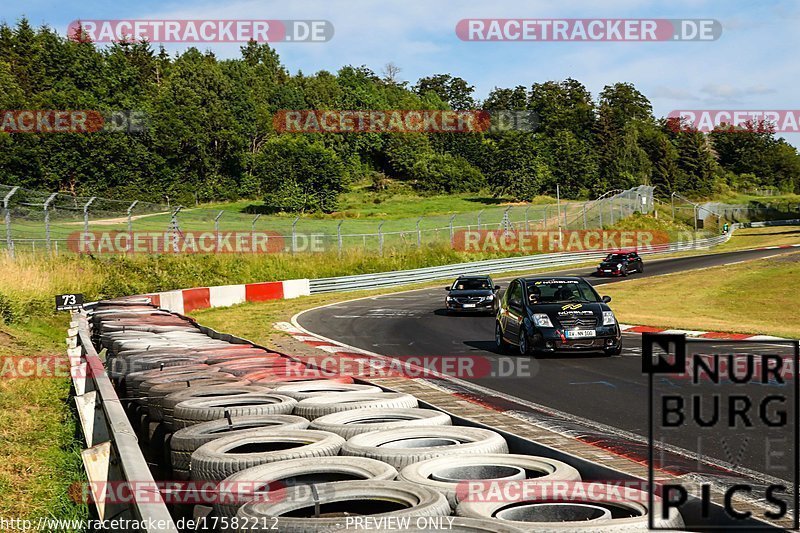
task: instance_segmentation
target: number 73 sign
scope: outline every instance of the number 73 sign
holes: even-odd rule
[[[84,301],[83,294],[64,294],[55,296],[56,311],[68,311],[82,308]]]

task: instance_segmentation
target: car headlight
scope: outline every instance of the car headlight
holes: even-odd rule
[[[538,313],[533,315],[533,320],[535,325],[539,327],[553,327],[552,323],[548,315],[543,313]]]
[[[617,269],[621,269],[622,267],[622,263],[618,263],[617,265]]]
[[[449,296],[447,296],[446,299],[447,302],[453,302],[455,299],[453,297]]]
[[[484,298],[486,302],[487,301],[493,301],[495,296],[490,294]]]
[[[612,311],[603,311],[603,325],[606,326],[610,325],[614,325],[616,322],[614,315]]]

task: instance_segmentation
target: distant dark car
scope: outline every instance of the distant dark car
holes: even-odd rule
[[[631,273],[637,272],[641,273],[645,271],[642,259],[634,250],[627,252],[617,252],[609,253],[605,259],[600,264],[597,268],[596,275],[601,276],[626,276]]]
[[[496,317],[495,338],[496,347],[500,352],[515,349],[519,354],[588,351],[603,352],[608,355],[619,355],[622,349],[620,328],[613,313],[607,304],[611,299],[607,296],[600,297],[593,287],[584,279],[579,277],[533,277],[514,279],[501,299]]]
[[[490,276],[460,276],[450,286],[444,287],[448,294],[445,299],[445,303],[447,312],[480,312],[494,314],[497,308],[499,286],[494,284]]]

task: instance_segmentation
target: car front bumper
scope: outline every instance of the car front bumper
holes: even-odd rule
[[[484,302],[478,302],[469,307],[464,306],[470,304],[464,304],[457,302],[445,302],[447,310],[451,311],[468,313],[466,312],[479,312],[483,313],[492,312],[495,310],[494,301],[488,301]]]
[[[598,276],[602,276],[600,277],[607,276],[611,277],[622,276],[624,272],[620,269],[616,269],[608,271],[606,271],[603,269],[599,269],[594,273]]]
[[[607,351],[620,349],[621,343],[621,333],[617,325],[599,327],[595,328],[595,337],[567,338],[564,330],[556,328],[539,328],[531,337],[534,350],[546,353],[588,351]]]

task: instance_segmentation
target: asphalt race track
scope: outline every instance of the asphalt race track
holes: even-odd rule
[[[447,316],[443,309],[445,293],[443,281],[441,288],[418,290],[351,301],[307,311],[298,316],[297,322],[308,331],[356,347],[389,356],[478,356],[497,362],[504,357],[494,351],[494,319],[488,316]],[[525,358],[531,372],[522,377],[487,376],[464,378],[480,386],[573,416],[598,427],[607,426],[640,436],[648,434],[647,376],[642,374],[641,335],[623,334],[623,355],[612,357],[589,354]],[[628,280],[732,263],[786,253],[784,249],[761,249],[658,260],[645,260],[645,273],[631,275]],[[709,442],[705,435],[701,452],[724,462],[739,464],[756,472],[768,473],[763,465],[765,452],[763,439],[749,439],[748,444]],[[669,443],[689,451],[698,450],[698,435],[689,431],[670,436]],[[616,282],[623,278],[593,278],[589,269],[571,268],[557,274],[585,276],[595,286]],[[774,353],[781,349],[773,345],[748,346],[747,353]],[[705,346],[708,350],[726,351],[723,341]],[[642,302],[642,305],[658,305],[658,302]],[[504,289],[509,280],[498,281]],[[772,471],[768,475],[783,477]]]

